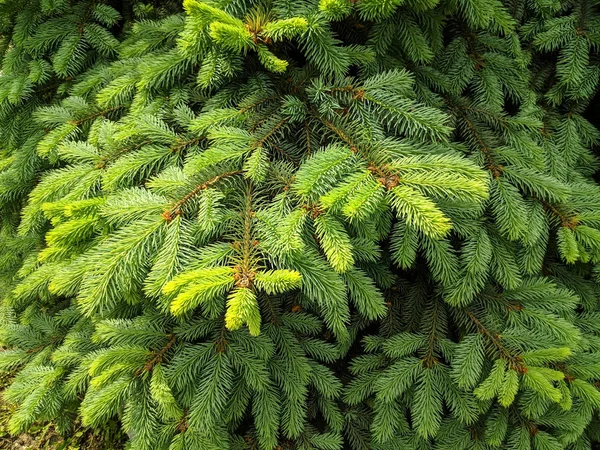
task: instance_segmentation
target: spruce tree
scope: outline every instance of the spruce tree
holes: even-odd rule
[[[0,0],[0,298],[0,369],[15,374],[3,397],[18,406],[10,421],[11,432],[20,433],[37,422],[52,421],[67,435],[76,421],[97,429],[117,417],[129,437],[128,448],[138,450],[433,449],[585,450],[600,442],[600,188],[595,180],[600,132],[585,117],[598,90],[600,71],[600,3],[596,0],[198,0],[139,2],[132,0]]]

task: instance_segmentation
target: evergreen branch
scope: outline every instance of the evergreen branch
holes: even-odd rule
[[[199,137],[197,137],[182,141],[171,147],[169,150],[172,153],[176,153],[180,152],[183,148],[193,145],[205,139],[204,135]]]
[[[307,147],[307,155],[309,158],[312,154],[312,148],[311,143],[310,130],[307,122],[305,119],[304,124],[304,129],[306,137]]]
[[[541,202],[545,210],[549,211],[553,214],[559,219],[562,226],[568,228],[572,230],[576,228],[579,222],[579,220],[576,215],[562,212],[554,205],[547,201],[543,199],[535,197],[539,201]]]
[[[124,446],[134,449],[317,448],[331,450],[454,448],[556,449],[593,447],[599,442],[600,318],[596,281],[600,278],[600,193],[596,171],[600,133],[593,117],[600,77],[596,52],[600,46],[600,5],[593,1],[502,0],[419,0],[219,1],[193,0],[157,2],[77,0],[0,1],[0,344],[0,369],[14,374],[2,397],[12,405],[7,429],[15,435],[51,420],[58,433],[68,433],[73,418],[101,431],[116,420],[124,432]]]
[[[337,127],[330,121],[320,115],[320,114],[316,113],[316,115],[323,124],[324,124],[340,138],[344,142],[349,145],[350,149],[355,153],[359,153],[359,147],[344,131]]]
[[[438,361],[435,355],[435,345],[437,337],[437,328],[438,324],[439,316],[438,310],[439,306],[437,301],[434,301],[433,309],[431,316],[431,322],[427,325],[431,327],[431,330],[427,339],[427,344],[425,354],[423,358],[423,362],[424,366],[428,368],[432,368]]]
[[[166,355],[173,346],[177,342],[177,338],[173,333],[168,336],[169,340],[159,351],[153,351],[152,358],[147,361],[143,368],[136,372],[135,376],[140,376],[144,372],[151,372],[155,366],[162,363]]]
[[[125,107],[125,105],[118,105],[118,106],[106,109],[89,115],[79,119],[69,121],[70,124],[77,126],[81,125],[83,123],[108,114],[115,111],[119,110]]]
[[[487,165],[487,169],[491,171],[494,178],[499,178],[502,174],[503,167],[495,162],[493,156],[492,151],[485,143],[483,139],[472,122],[468,118],[465,113],[462,116],[469,129],[472,133],[476,139],[479,145],[481,151],[484,153]]]
[[[153,142],[152,140],[145,140],[138,143],[131,147],[124,147],[117,152],[113,154],[105,155],[101,156],[99,162],[94,166],[98,169],[104,169],[111,162],[118,159],[118,158],[126,153],[135,151],[139,149],[145,145],[149,144]]]
[[[480,333],[484,334],[491,344],[495,347],[498,352],[509,364],[512,369],[520,373],[525,373],[527,369],[524,365],[521,357],[513,355],[502,343],[500,335],[492,332],[486,328],[476,316],[471,312],[467,310],[467,315],[476,326]]]
[[[204,190],[225,178],[235,176],[243,173],[243,171],[239,170],[237,171],[228,172],[217,175],[210,179],[198,185],[191,191],[175,203],[171,209],[163,213],[163,218],[169,222],[174,216],[182,214],[182,210],[188,202],[193,199]]]
[[[276,100],[280,98],[281,97],[278,96],[274,97],[268,97],[262,98],[259,100],[240,109],[238,110],[239,114],[243,114],[267,102]]]
[[[260,139],[254,144],[256,148],[260,148],[263,147],[266,142],[282,127],[289,121],[289,118],[284,118],[278,122],[274,127],[270,129],[268,133],[267,133]]]

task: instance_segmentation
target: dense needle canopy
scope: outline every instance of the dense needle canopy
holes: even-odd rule
[[[69,434],[77,420],[99,431],[115,418],[128,434],[128,448],[139,450],[313,449],[334,450],[448,449],[591,450],[600,440],[600,188],[595,180],[600,132],[591,121],[600,75],[600,2],[593,0],[199,0],[139,2],[132,0],[0,0],[0,345],[0,369],[15,375],[3,398],[17,407],[10,420],[11,433],[20,433],[39,422],[53,421],[62,433]]]

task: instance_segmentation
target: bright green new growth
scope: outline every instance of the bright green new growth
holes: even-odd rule
[[[75,420],[100,429],[116,418],[128,435],[131,450],[365,450],[495,450],[591,450],[600,443],[600,189],[595,179],[600,133],[589,120],[600,78],[600,3],[590,0],[200,0],[139,2],[134,0],[0,0],[0,299],[0,369],[15,375],[3,398],[18,406],[9,423],[12,434],[25,431],[37,422],[54,421],[61,433],[70,433]]]

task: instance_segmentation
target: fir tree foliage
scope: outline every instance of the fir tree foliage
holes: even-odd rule
[[[0,0],[0,313],[0,369],[15,374],[3,397],[18,406],[10,421],[10,432],[19,433],[39,422],[54,421],[62,433],[71,433],[74,420],[98,429],[116,417],[128,434],[130,450],[415,449],[591,450],[600,440],[600,189],[594,178],[600,133],[585,115],[597,92],[600,74],[600,4],[592,0],[253,0],[116,1],[102,0]]]

